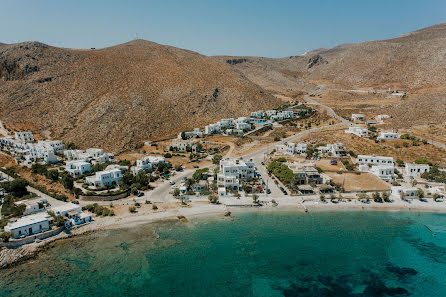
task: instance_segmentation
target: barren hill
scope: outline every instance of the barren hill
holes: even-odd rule
[[[301,90],[308,90],[320,84],[333,84],[349,87],[375,87],[384,88],[391,87],[399,89],[416,89],[444,85],[446,81],[446,23],[437,25],[406,34],[396,38],[385,40],[342,45],[331,49],[319,49],[303,55],[277,59],[250,57],[213,57],[217,60],[226,62],[242,72],[252,81],[269,90],[290,93]]]
[[[250,111],[262,108],[269,108],[279,104],[278,100],[247,79],[239,72],[226,63],[222,63],[193,52],[141,40],[137,40],[120,45],[98,50],[77,50],[57,48],[36,42],[30,42],[0,46],[0,117],[7,125],[20,127],[27,126],[33,129],[51,132],[52,137],[74,142],[82,146],[97,146],[116,151],[120,151],[148,139],[156,139],[217,120],[223,117],[232,117],[245,115]]]

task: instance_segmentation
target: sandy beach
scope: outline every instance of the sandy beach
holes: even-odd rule
[[[187,207],[181,207],[179,203],[176,208],[171,206],[163,210],[160,204],[160,210],[156,211],[152,210],[151,205],[144,205],[134,214],[125,211],[113,217],[98,217],[91,223],[72,230],[68,233],[63,232],[58,235],[48,239],[30,244],[14,249],[4,249],[0,250],[0,268],[4,268],[19,264],[29,259],[37,257],[38,253],[45,250],[50,243],[57,241],[91,232],[98,232],[102,230],[129,228],[158,221],[175,219],[185,221],[199,217],[203,218],[207,217],[211,218],[224,217],[228,211],[232,213],[248,211],[270,212],[283,211],[295,211],[302,214],[306,213],[330,211],[378,211],[401,212],[431,212],[446,213],[446,202],[435,202],[430,199],[427,203],[415,200],[410,203],[398,199],[391,203],[378,203],[370,201],[369,205],[356,200],[348,201],[349,197],[345,197],[345,202],[334,203],[328,200],[324,203],[317,199],[311,200],[307,198],[297,197],[290,197],[288,198],[279,198],[275,199],[277,204],[274,206],[270,199],[264,199],[262,206],[253,206],[251,199],[245,198],[226,201],[226,204],[220,204],[216,205],[201,201],[197,202],[192,201]]]

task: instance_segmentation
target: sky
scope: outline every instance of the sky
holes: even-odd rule
[[[330,48],[340,44],[392,38],[405,33],[446,21],[446,0],[318,0],[307,1],[295,0],[227,0],[215,1],[193,0],[133,0],[0,0],[0,42],[11,43],[26,41],[38,41],[54,46],[72,48],[103,48],[139,38],[195,51],[207,55],[221,55],[282,57],[301,54],[317,48]]]

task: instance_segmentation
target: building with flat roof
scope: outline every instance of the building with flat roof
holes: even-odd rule
[[[16,238],[23,237],[32,235],[47,231],[51,228],[49,226],[49,222],[48,218],[51,216],[45,213],[40,214],[36,214],[25,216],[21,218],[14,222],[9,222],[4,228],[6,232],[12,232],[15,239]]]

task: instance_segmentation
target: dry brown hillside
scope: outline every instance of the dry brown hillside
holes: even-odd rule
[[[190,51],[162,45],[142,40],[137,40],[123,44],[99,50],[77,50],[57,48],[36,42],[30,42],[0,46],[0,118],[9,126],[27,126],[43,132],[50,131],[52,137],[75,142],[83,147],[95,146],[114,151],[121,151],[145,140],[163,138],[185,129],[189,129],[215,121],[223,117],[233,117],[245,115],[250,111],[262,108],[269,108],[279,104],[279,100],[265,92],[229,65]]]
[[[290,94],[300,90],[307,91],[321,84],[334,84],[338,86],[351,88],[364,87],[392,88],[409,90],[444,85],[446,81],[446,22],[395,38],[386,40],[343,45],[330,49],[319,49],[303,55],[277,59],[249,57],[213,57],[217,60],[225,61],[244,73],[251,80],[268,90]]]

